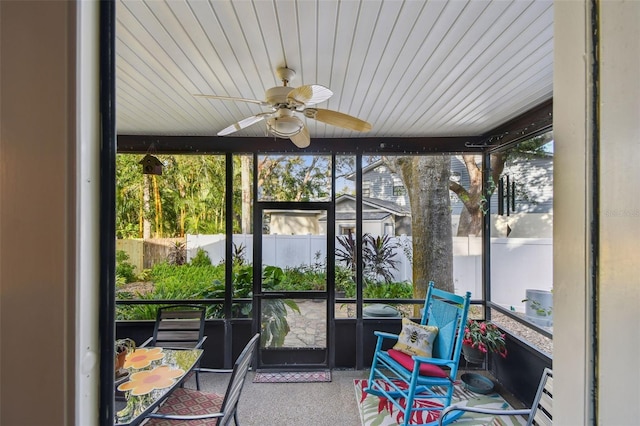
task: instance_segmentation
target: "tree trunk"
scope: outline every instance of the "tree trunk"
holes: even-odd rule
[[[241,209],[241,234],[251,234],[251,199],[252,195],[251,186],[251,161],[252,157],[247,155],[241,155],[241,186],[242,190],[241,201],[242,204]]]
[[[469,176],[470,180],[469,188],[466,189],[457,183],[451,182],[449,187],[458,197],[463,203],[465,207],[461,212],[457,233],[457,236],[466,237],[471,235],[476,236],[481,236],[483,227],[483,215],[489,206],[484,204],[489,202],[491,196],[503,170],[506,156],[503,152],[498,154],[492,154],[490,158],[491,172],[490,184],[486,196],[483,197],[482,186],[482,165],[477,163],[474,155],[463,155],[463,160]]]
[[[449,183],[451,161],[449,156],[413,156],[396,158],[398,169],[407,189],[411,207],[412,221],[414,297],[418,299],[425,297],[429,281],[434,281],[436,287],[454,293],[453,272],[453,257]]]
[[[149,220],[150,210],[150,182],[149,175],[145,174],[143,176],[144,181],[143,184],[143,195],[142,193],[143,201],[143,214],[141,215],[142,225],[142,236],[145,240],[151,238],[151,224]]]
[[[156,233],[155,238],[163,238],[162,231],[162,208],[159,190],[157,180],[157,176],[152,174],[152,179],[154,191],[155,211],[155,225]]]

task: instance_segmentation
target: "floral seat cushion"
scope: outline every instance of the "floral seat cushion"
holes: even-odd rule
[[[219,412],[223,402],[224,395],[203,392],[186,388],[179,388],[174,390],[167,400],[162,405],[158,410],[158,413],[168,414],[189,415],[195,415],[210,414]],[[198,420],[171,420],[167,419],[151,418],[144,426],[204,426],[215,425],[218,419],[214,418]]]

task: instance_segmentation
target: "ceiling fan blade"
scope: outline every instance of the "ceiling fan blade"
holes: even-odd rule
[[[211,99],[225,100],[252,103],[264,106],[269,105],[267,102],[259,100],[242,98],[223,96],[214,95],[198,94],[193,94],[193,96],[197,97],[201,97]]]
[[[306,105],[312,105],[323,102],[329,99],[333,94],[332,90],[320,85],[304,85],[294,89],[288,94],[287,99],[291,102]]]
[[[352,130],[362,132],[366,132],[370,131],[372,127],[370,123],[355,117],[339,112],[331,110],[323,109],[308,108],[303,111],[305,116],[327,124]]]
[[[244,119],[225,128],[217,133],[218,136],[224,136],[235,132],[241,130],[258,122],[264,119],[266,115],[270,115],[270,113],[262,113]]]
[[[303,126],[302,130],[298,133],[290,137],[291,141],[299,148],[305,148],[309,146],[310,144],[310,138],[308,130],[306,126]]]

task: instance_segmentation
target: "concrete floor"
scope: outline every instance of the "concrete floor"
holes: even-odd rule
[[[241,397],[238,410],[238,418],[241,426],[305,426],[309,425],[322,426],[360,426],[361,422],[355,398],[354,379],[366,379],[369,371],[339,370],[332,370],[332,382],[312,383],[253,383],[254,372],[249,373]],[[224,393],[230,374],[201,374],[201,390],[219,393]]]
[[[354,379],[367,379],[369,370],[332,370],[332,382],[320,383],[253,383],[254,372],[249,372],[239,405],[238,416],[241,426],[305,426],[309,425],[320,426],[360,426],[361,422],[355,397]],[[201,374],[201,386],[203,391],[221,393],[225,392],[229,374]],[[512,395],[503,393],[500,385],[496,388],[511,405],[518,408],[524,408]],[[472,372],[484,374],[493,379],[488,373],[478,370]]]

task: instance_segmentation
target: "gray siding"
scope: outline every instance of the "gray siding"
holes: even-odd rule
[[[522,212],[533,213],[547,213],[552,212],[553,202],[553,157],[537,157],[529,159],[519,158],[510,159],[505,166],[503,176],[509,176],[511,181],[516,181],[516,213]],[[402,185],[401,179],[384,165],[380,164],[363,173],[363,186],[369,188],[369,197],[391,202],[407,208],[410,206],[408,196],[393,196],[393,186]],[[452,176],[456,175],[460,177],[459,183],[465,188],[469,187],[470,179],[461,156],[451,156],[451,168]],[[463,204],[454,193],[450,192],[452,215],[458,215],[462,212]],[[490,197],[491,212],[496,213],[498,209],[497,191]],[[477,155],[477,162],[482,158]]]

